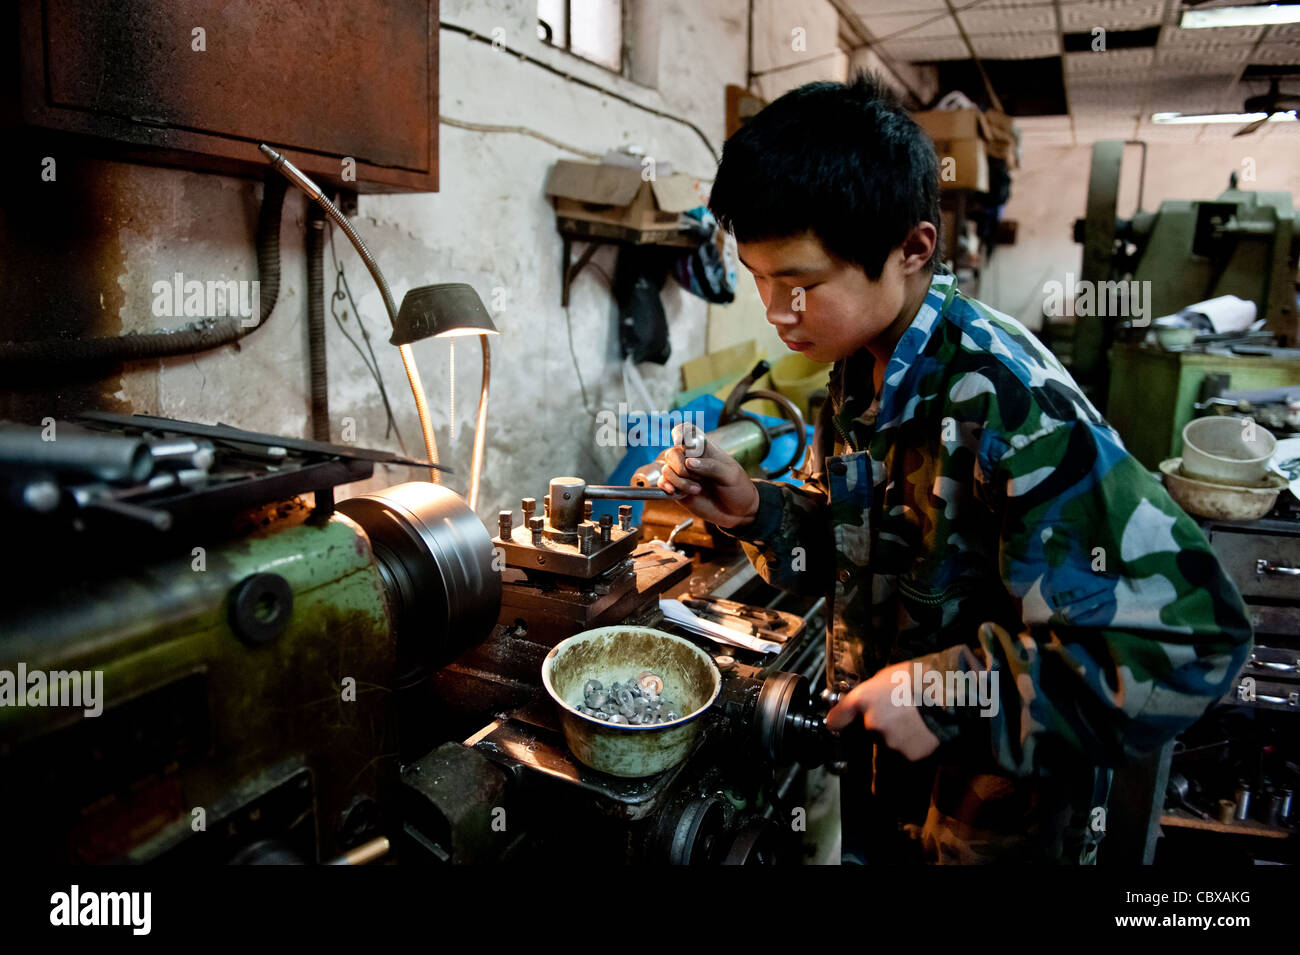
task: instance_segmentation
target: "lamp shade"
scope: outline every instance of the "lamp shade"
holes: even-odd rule
[[[498,334],[480,297],[470,285],[463,283],[444,283],[413,288],[404,296],[389,343],[398,347],[428,338],[442,336]]]

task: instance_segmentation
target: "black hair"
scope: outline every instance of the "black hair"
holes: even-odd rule
[[[860,265],[870,279],[878,281],[889,253],[900,245],[918,222],[929,221],[941,233],[938,160],[932,143],[880,78],[863,70],[848,83],[814,82],[791,90],[760,111],[726,142],[710,196],[710,209],[719,223],[743,242],[791,237],[811,230],[834,255]],[[933,270],[940,256],[938,242],[928,265]]]

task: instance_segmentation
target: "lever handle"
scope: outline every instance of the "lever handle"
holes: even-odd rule
[[[1289,566],[1278,564],[1261,558],[1256,561],[1256,575],[1273,574],[1291,576],[1300,576],[1300,567]]]

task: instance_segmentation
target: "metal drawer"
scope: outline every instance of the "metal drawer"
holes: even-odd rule
[[[1300,641],[1300,606],[1280,606],[1255,604],[1248,606],[1253,630],[1257,640],[1263,637],[1285,636]]]
[[[1284,647],[1275,647],[1256,644],[1244,669],[1244,673],[1273,680],[1293,680],[1300,681],[1300,650]]]
[[[1300,684],[1292,682],[1283,682],[1255,677],[1244,672],[1235,682],[1230,692],[1223,697],[1221,702],[1234,705],[1252,707],[1277,711],[1300,712]]]
[[[1244,533],[1225,530],[1216,527],[1209,535],[1212,546],[1230,577],[1235,582],[1244,598],[1264,598],[1300,601],[1300,536],[1254,532]]]

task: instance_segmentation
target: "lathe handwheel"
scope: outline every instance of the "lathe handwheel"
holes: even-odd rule
[[[755,724],[760,750],[767,758],[778,765],[787,762],[785,739],[786,722],[793,702],[798,709],[808,698],[807,682],[800,674],[781,672],[770,676],[764,681],[756,703]]]
[[[726,815],[723,806],[715,797],[707,796],[693,800],[683,810],[673,831],[669,855],[669,863],[675,865],[708,864],[712,852],[712,844],[725,827]]]

